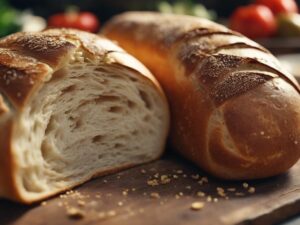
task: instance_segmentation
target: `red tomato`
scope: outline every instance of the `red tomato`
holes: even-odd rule
[[[272,36],[276,31],[277,27],[276,20],[272,12],[268,7],[261,5],[249,5],[247,6],[240,7],[236,9],[230,19],[230,28],[239,32],[250,38],[260,38]]]
[[[296,13],[298,12],[298,8],[297,4],[295,0],[256,0],[256,3],[264,5],[270,8],[275,15],[279,14],[280,13]]]
[[[69,12],[65,13],[55,14],[48,19],[48,26],[51,27],[56,27],[73,28],[82,30],[90,32],[97,32],[99,28],[99,22],[97,18],[93,13],[87,12]]]

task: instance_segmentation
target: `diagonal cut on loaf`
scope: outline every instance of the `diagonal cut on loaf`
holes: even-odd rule
[[[45,198],[85,182],[93,177],[154,160],[162,154],[166,139],[169,123],[169,114],[166,99],[158,83],[143,65],[107,39],[91,34],[74,30],[49,29],[43,32],[33,33],[17,33],[0,40],[0,172],[0,196],[22,202],[29,203]]]

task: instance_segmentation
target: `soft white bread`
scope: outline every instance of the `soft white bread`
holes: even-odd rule
[[[204,19],[186,16],[165,15],[156,13],[132,12],[116,16],[104,28],[103,33],[120,44],[124,48],[143,62],[157,77],[166,93],[171,107],[171,140],[173,147],[183,155],[204,169],[221,178],[232,179],[248,179],[261,178],[283,173],[296,163],[300,155],[300,102],[299,87],[294,78],[280,68],[278,61],[263,47],[239,34],[224,27]]]
[[[22,202],[29,203],[42,199],[85,182],[93,177],[154,160],[162,154],[165,144],[169,123],[169,115],[167,101],[159,85],[147,69],[135,59],[107,39],[91,34],[74,30],[64,30],[54,29],[36,33],[17,33],[0,40],[0,148],[0,196]]]

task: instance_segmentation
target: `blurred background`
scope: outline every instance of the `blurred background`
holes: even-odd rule
[[[162,1],[154,0],[42,0],[44,1],[36,0],[11,0],[10,3],[15,7],[19,9],[26,9],[30,8],[38,15],[47,17],[56,12],[62,11],[67,7],[71,5],[75,5],[79,6],[82,10],[86,10],[91,11],[97,14],[103,21],[106,20],[113,14],[128,10],[156,10],[157,4]],[[249,0],[202,0],[186,1],[184,0],[180,2],[188,2],[201,3],[209,9],[215,10],[220,17],[226,17],[230,16],[234,9],[241,5],[246,5],[252,2]],[[167,2],[173,3],[177,1],[171,0]]]
[[[104,23],[115,14],[130,10],[137,10],[158,11],[164,13],[185,14],[209,19],[221,23],[230,28],[243,34],[248,37],[257,41],[277,55],[297,53],[296,57],[291,58],[283,56],[283,63],[288,62],[295,61],[297,66],[300,59],[300,18],[298,4],[300,4],[300,0],[42,0],[0,0],[0,37],[19,31],[38,31],[50,27],[68,27],[75,28],[91,32],[98,33]],[[300,68],[297,69],[300,75]]]
[[[75,5],[79,6],[82,10],[87,11],[91,11],[95,13],[104,21],[106,20],[113,14],[128,10],[156,10],[157,4],[162,1],[154,0],[42,0],[44,1],[36,0],[11,0],[10,3],[15,7],[19,9],[26,9],[30,8],[38,15],[48,17],[54,13],[59,11],[63,11],[67,7],[71,5]],[[191,2],[200,3],[204,5],[209,9],[212,9],[216,11],[220,17],[228,17],[238,5],[245,5],[251,1],[247,0],[196,0]],[[180,2],[189,2],[184,0]],[[175,1],[168,1],[173,3],[177,1]]]
[[[62,18],[59,20],[62,24],[58,24],[58,19],[49,21],[55,15],[60,13],[69,12],[68,20],[75,19],[74,12],[88,12],[94,15],[98,19],[97,28],[115,14],[130,10],[146,10],[157,11],[180,14],[186,14],[203,17],[223,23],[251,38],[262,38],[279,35],[286,34],[286,31],[282,32],[275,32],[274,23],[266,11],[266,9],[249,9],[253,5],[263,5],[272,11],[274,16],[273,20],[276,20],[276,25],[278,25],[278,15],[284,13],[291,13],[298,14],[298,7],[297,5],[300,0],[146,0],[65,0],[6,0],[0,0],[0,37],[19,30],[34,30],[38,28],[31,22],[42,22],[41,18],[44,19],[44,26],[73,26],[62,22]],[[235,21],[246,20],[247,28],[252,24],[254,27],[250,31],[253,29],[261,30],[259,34],[259,31],[247,33],[247,29],[245,29],[245,24],[236,24]],[[288,24],[290,30],[295,29],[287,35],[291,36],[300,36],[300,27],[298,32],[292,25]],[[30,15],[40,16],[39,20],[31,20]],[[300,17],[296,19],[294,17],[292,23],[296,21],[300,23]],[[90,31],[95,32],[96,28],[89,30]],[[243,18],[246,14],[250,18]],[[19,28],[25,25],[25,29]],[[235,14],[243,14],[237,16]],[[234,16],[239,17],[234,19]]]

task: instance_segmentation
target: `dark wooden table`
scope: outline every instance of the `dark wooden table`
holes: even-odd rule
[[[232,182],[224,181],[213,178],[184,160],[178,157],[165,156],[164,158],[155,162],[101,178],[96,179],[62,195],[58,196],[39,204],[31,206],[23,206],[5,200],[0,201],[0,225],[23,225],[67,225],[71,224],[86,225],[94,225],[98,224],[111,225],[119,224],[126,225],[149,225],[200,224],[209,225],[260,224],[264,225],[275,224],[300,213],[300,162],[295,166],[289,173],[268,179],[249,182]],[[194,210],[190,207],[196,202],[204,203],[203,209]]]

